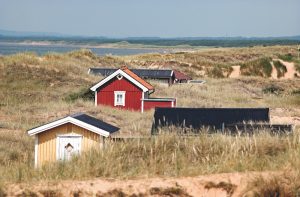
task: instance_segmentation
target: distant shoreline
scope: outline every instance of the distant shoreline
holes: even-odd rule
[[[169,52],[175,52],[190,51],[188,52],[194,51],[198,49],[208,48],[212,48],[213,47],[199,46],[188,46],[184,45],[170,46],[160,46],[152,45],[136,44],[132,44],[124,42],[113,43],[97,44],[79,44],[69,43],[65,41],[53,41],[55,42],[47,41],[18,41],[14,42],[10,41],[1,41],[0,39],[0,45],[3,44],[10,45],[14,45],[27,46],[25,45],[34,46],[52,46],[61,47],[65,46],[69,47],[88,48],[96,48],[94,49],[101,48],[122,49],[142,49],[140,50],[147,49],[151,49],[155,50],[159,49],[168,51]]]

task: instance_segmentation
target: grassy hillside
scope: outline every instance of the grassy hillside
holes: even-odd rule
[[[232,71],[231,66],[239,65],[243,67],[245,71],[241,75],[252,76],[261,76],[270,77],[270,65],[266,65],[266,60],[270,60],[282,57],[291,57],[291,61],[297,63],[297,46],[282,46],[262,47],[258,47],[238,48],[228,48],[204,49],[193,52],[181,52],[170,54],[148,54],[120,57],[120,58],[130,65],[134,67],[159,68],[172,68],[180,70],[195,78],[199,78],[205,76],[218,78],[223,77],[227,77],[230,73]],[[254,67],[257,70],[253,70]]]
[[[259,58],[268,57],[278,57],[278,54],[287,54],[293,47],[271,47],[219,49],[189,53],[168,54],[160,55],[156,54],[120,57],[111,56],[99,57],[85,50],[62,54],[48,54],[43,56],[27,53],[0,57],[0,175],[0,185],[7,181],[18,182],[40,180],[77,179],[97,177],[118,177],[169,176],[190,176],[222,172],[282,170],[288,166],[290,170],[296,170],[300,164],[298,160],[299,150],[299,131],[290,136],[274,136],[264,133],[250,137],[244,136],[235,137],[219,135],[208,136],[204,134],[194,139],[184,139],[172,135],[162,136],[155,139],[145,139],[112,144],[106,151],[85,153],[81,158],[75,158],[73,163],[55,164],[47,166],[37,171],[33,169],[33,154],[34,140],[26,134],[26,130],[30,128],[75,112],[85,112],[121,128],[120,135],[143,136],[149,136],[152,122],[153,111],[149,111],[143,114],[137,112],[114,109],[107,107],[94,107],[94,101],[88,99],[85,94],[89,87],[101,79],[87,74],[88,68],[97,66],[118,67],[124,64],[130,67],[164,67],[170,67],[190,73],[193,77],[200,77],[207,81],[205,85],[189,84],[176,85],[169,87],[150,80],[156,89],[154,96],[177,97],[178,106],[193,107],[271,107],[271,120],[289,120],[297,122],[296,118],[300,116],[300,79],[288,80],[272,80],[260,77],[247,77],[236,79],[202,77],[201,71],[222,65],[222,70],[228,70],[228,65],[245,64]]]

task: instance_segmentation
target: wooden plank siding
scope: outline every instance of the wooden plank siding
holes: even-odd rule
[[[48,162],[55,162],[56,160],[56,149],[57,135],[68,134],[77,134],[82,135],[81,153],[82,152],[86,151],[92,148],[100,148],[101,145],[102,147],[103,141],[103,137],[98,134],[95,133],[70,123],[65,124],[46,131],[38,134],[38,164],[36,165],[40,166]]]
[[[97,104],[100,105],[106,105],[114,107],[114,91],[125,91],[125,106],[116,106],[119,108],[129,109],[138,111],[141,110],[141,100],[143,92],[142,90],[127,79],[124,76],[123,78],[119,80],[118,80],[116,76],[115,78],[108,82],[97,90]]]

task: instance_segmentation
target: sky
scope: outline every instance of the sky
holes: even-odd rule
[[[286,36],[300,35],[300,0],[84,0],[53,0],[49,1],[45,0],[0,0],[0,29],[15,31],[44,32],[53,32],[70,35],[95,36],[118,37],[215,37],[224,36],[228,37],[241,36],[247,37]]]

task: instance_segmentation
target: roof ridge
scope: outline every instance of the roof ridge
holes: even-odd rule
[[[126,67],[121,67],[120,69],[124,72],[129,75],[133,78],[138,82],[147,88],[147,89],[152,90],[155,88],[149,83],[140,77],[132,71]]]

